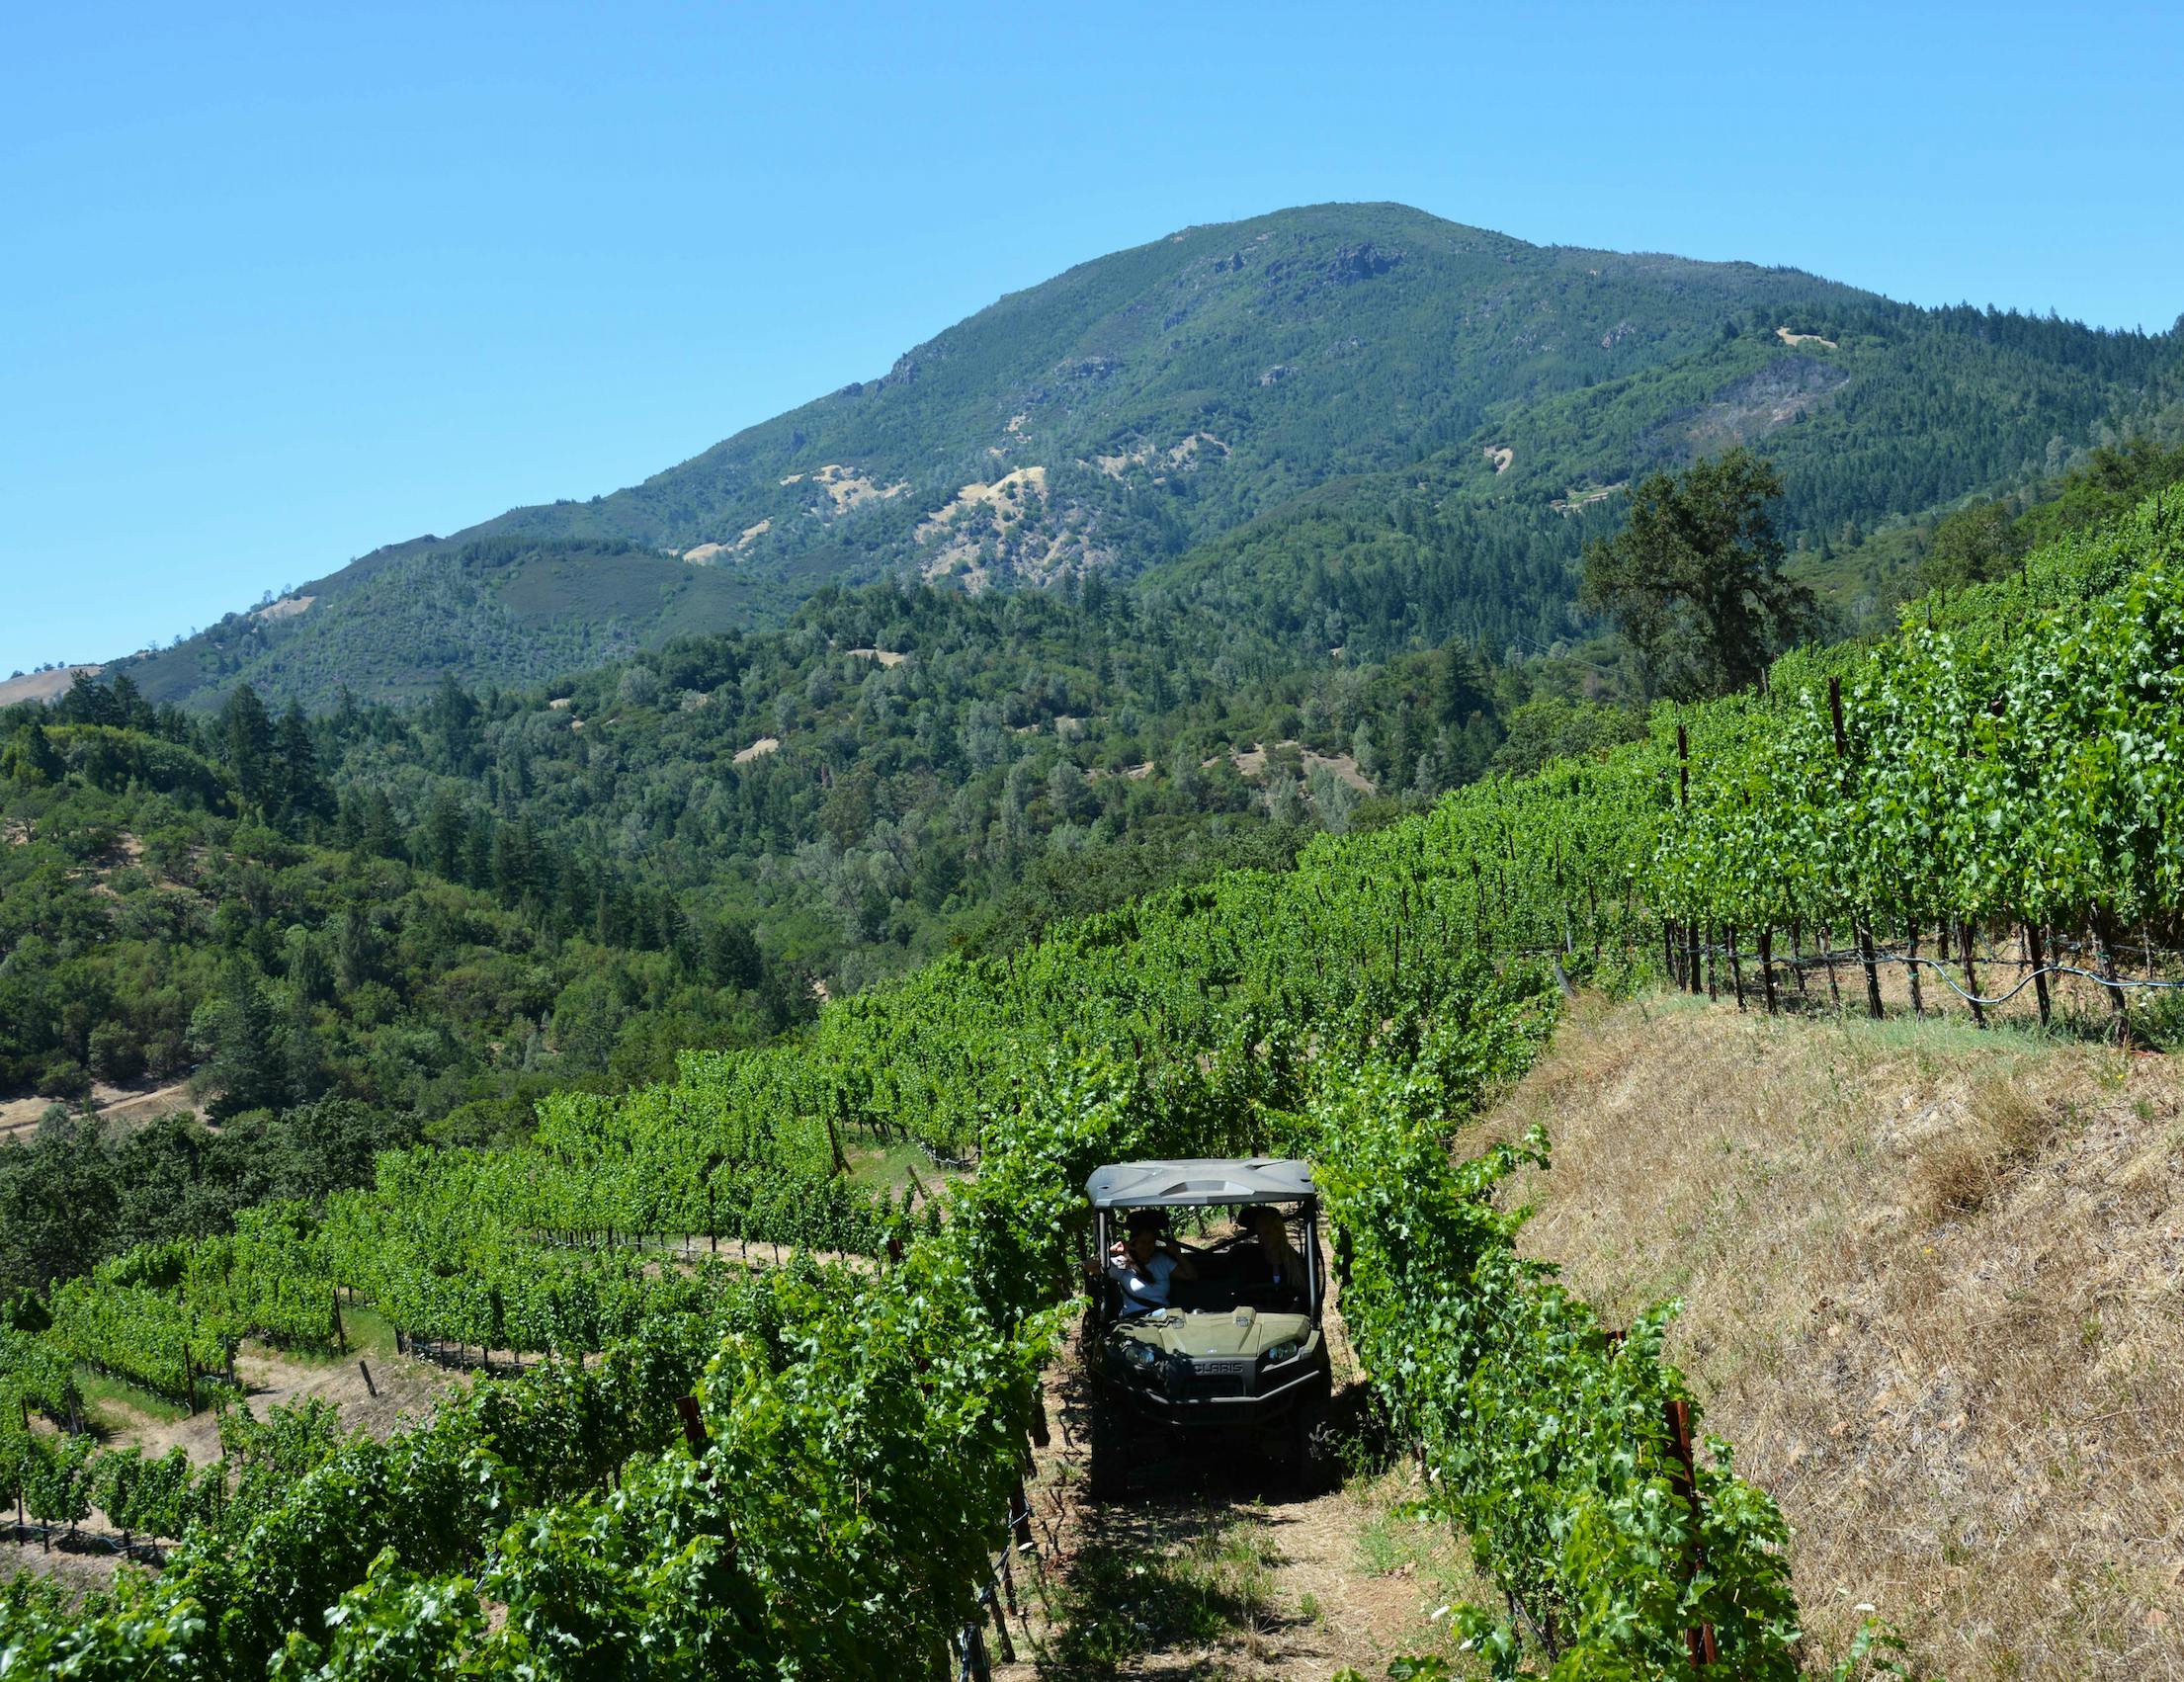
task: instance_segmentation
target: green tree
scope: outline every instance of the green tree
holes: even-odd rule
[[[65,763],[53,745],[42,724],[33,722],[18,733],[0,770],[15,780],[34,785],[57,783],[65,774]]]
[[[299,705],[292,699],[276,729],[272,752],[272,777],[279,813],[285,825],[292,828],[306,820],[326,816],[333,810],[333,798],[321,774],[310,731]]]
[[[193,1021],[193,1034],[207,1054],[209,1078],[221,1094],[209,1108],[213,1119],[220,1120],[253,1109],[277,1107],[286,1096],[285,1071],[276,1016],[255,969],[241,959],[228,966],[220,995]]]
[[[158,719],[154,711],[126,671],[117,671],[111,682],[111,699],[116,721],[124,727],[151,734],[158,728]]]
[[[1627,524],[1615,537],[1589,544],[1584,553],[1582,599],[1587,608],[1613,617],[1637,655],[1640,681],[1648,693],[1687,699],[1730,691],[1757,681],[1770,658],[1809,627],[1816,607],[1809,590],[1783,575],[1784,547],[1773,526],[1769,505],[1783,494],[1783,479],[1773,465],[1740,447],[1683,471],[1652,473],[1630,493]]]
[[[2016,528],[2016,518],[2009,504],[1995,499],[1955,512],[1939,523],[1920,566],[1920,583],[1929,590],[1953,589],[2001,577],[2015,568],[2026,547]]]
[[[255,689],[246,682],[233,690],[221,714],[220,734],[226,759],[243,802],[263,814],[277,808],[279,795],[275,785],[275,732],[273,722]]]

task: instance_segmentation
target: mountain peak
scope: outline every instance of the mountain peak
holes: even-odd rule
[[[1909,512],[2019,473],[2057,437],[2076,437],[2175,347],[2143,339],[2094,355],[2085,328],[1918,310],[1790,269],[1533,244],[1397,204],[1331,203],[1180,229],[1011,294],[907,351],[881,377],[851,382],[610,496],[516,509],[453,537],[389,546],[309,586],[311,613],[272,624],[239,616],[151,664],[139,681],[159,698],[207,694],[240,673],[313,698],[340,681],[363,693],[411,693],[448,668],[465,676],[545,676],[680,632],[775,622],[820,585],[891,574],[971,590],[1154,568],[1288,505],[1325,507],[1325,487],[1371,479],[1376,511],[1433,485],[1436,515],[1525,537],[1544,555],[1570,549],[1569,516],[1640,471],[1733,442],[1764,439],[1811,466],[1793,494],[1801,524]],[[1867,457],[1855,488],[1846,450],[1883,451],[1879,421],[1955,436],[1958,408],[1970,450],[1911,473]],[[291,659],[335,634],[370,657]],[[1548,566],[1533,588],[1559,595],[1562,561]],[[341,630],[369,601],[376,626]]]

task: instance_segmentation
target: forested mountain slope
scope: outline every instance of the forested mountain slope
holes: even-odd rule
[[[538,681],[687,632],[773,623],[819,586],[899,572],[973,589],[1100,572],[1123,578],[1189,554],[1180,578],[1237,613],[1265,613],[1302,655],[1350,644],[1394,648],[1448,636],[1549,642],[1568,630],[1569,564],[1612,485],[1733,442],[1765,439],[1798,485],[1787,513],[1791,533],[1811,540],[2055,470],[2108,417],[2164,388],[2177,368],[2177,341],[1968,308],[1924,311],[1792,270],[1534,245],[1393,206],[1322,206],[1195,229],[1094,261],[1006,298],[904,355],[890,371],[745,431],[639,485],[599,498],[517,510],[466,532],[387,548],[133,666],[152,700],[207,701],[238,678],[317,706],[346,686],[365,697],[416,695],[447,670],[467,681]]]

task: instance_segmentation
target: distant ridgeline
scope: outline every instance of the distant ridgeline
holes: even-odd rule
[[[1196,229],[1094,261],[994,304],[902,357],[883,378],[853,383],[614,495],[516,510],[463,533],[396,545],[128,666],[148,698],[209,707],[238,680],[322,710],[346,687],[362,699],[421,697],[447,672],[468,685],[538,683],[687,633],[777,624],[819,587],[899,574],[967,590],[1155,572],[1155,600],[1253,614],[1298,656],[1379,654],[1462,637],[1493,649],[1551,644],[1570,634],[1571,560],[1611,517],[1615,490],[1642,473],[1740,442],[1760,443],[1787,474],[1786,534],[1815,552],[1901,518],[2056,472],[2086,447],[2176,395],[2178,340],[1967,307],[1922,310],[1791,270],[1532,245],[1393,206],[1322,206]]]

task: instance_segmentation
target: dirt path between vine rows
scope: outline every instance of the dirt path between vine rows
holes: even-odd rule
[[[1084,1682],[1113,1677],[1223,1682],[1322,1682],[1347,1665],[1377,1679],[1397,1654],[1448,1651],[1446,1606],[1480,1592],[1452,1534],[1397,1511],[1416,1492],[1408,1469],[1352,1471],[1335,1491],[1305,1500],[1289,1493],[1284,1469],[1246,1453],[1193,1449],[1134,1467],[1126,1499],[1099,1506],[1085,1490],[1087,1417],[1076,1345],[1049,1370],[1046,1395],[1051,1442],[1035,1453],[1033,1548],[1011,1562],[1018,1615],[1008,1619],[1014,1661],[1005,1661],[990,1628],[985,1635],[998,1682]],[[1340,1419],[1357,1416],[1360,1378],[1331,1316]]]

